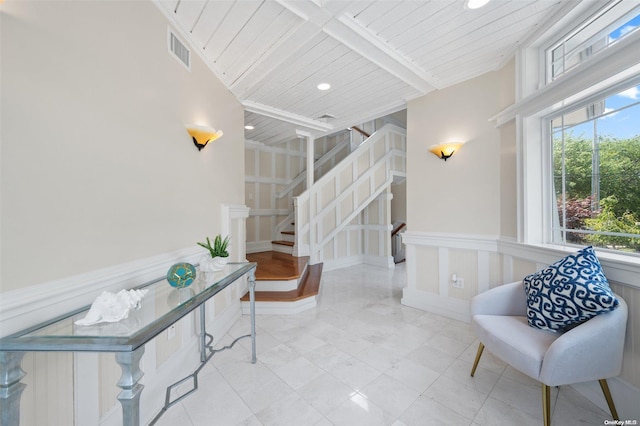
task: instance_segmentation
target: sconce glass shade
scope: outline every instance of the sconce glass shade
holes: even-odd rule
[[[198,150],[202,150],[208,143],[213,141],[217,139],[223,135],[223,132],[207,126],[194,125],[190,125],[186,127],[188,132],[192,138],[194,143]]]
[[[431,152],[438,157],[446,161],[449,158],[465,143],[463,142],[452,142],[448,143],[445,143],[431,146],[427,149]]]

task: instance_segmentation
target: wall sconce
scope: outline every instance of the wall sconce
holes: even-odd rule
[[[216,130],[212,128],[207,126],[195,125],[190,125],[186,127],[188,132],[192,138],[195,145],[199,151],[203,149],[208,143],[213,141],[217,139],[223,135],[223,132],[220,130]]]
[[[439,158],[443,159],[445,161],[453,155],[465,142],[452,142],[448,143],[444,143],[432,146],[427,149]]]

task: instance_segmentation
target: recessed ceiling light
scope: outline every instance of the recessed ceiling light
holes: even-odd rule
[[[490,0],[467,0],[465,4],[468,9],[477,9],[482,7],[486,5]]]
[[[247,125],[243,127],[247,130],[253,130],[254,128],[255,127],[251,125]]]
[[[325,91],[330,89],[331,85],[328,83],[321,83],[317,85],[318,90]]]

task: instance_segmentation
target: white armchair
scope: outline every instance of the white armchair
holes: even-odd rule
[[[529,327],[526,315],[527,305],[525,290],[522,282],[516,282],[491,289],[474,297],[471,303],[471,319],[472,327],[481,343],[470,376],[474,375],[484,347],[511,366],[542,384],[542,399],[544,425],[549,426],[551,421],[550,410],[550,386],[557,386],[589,381],[598,380],[614,419],[619,419],[605,379],[619,375],[621,370],[627,318],[627,306],[623,299],[616,295],[620,305],[612,311],[597,316],[563,333],[551,332]]]

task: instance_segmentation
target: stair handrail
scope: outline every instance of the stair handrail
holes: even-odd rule
[[[374,198],[392,182],[394,175],[401,176],[406,176],[406,172],[393,170],[396,156],[402,157],[403,166],[406,171],[406,130],[394,124],[386,124],[361,144],[346,158],[326,174],[316,181],[313,186],[294,198],[295,208],[295,224],[296,242],[294,248],[294,252],[311,256],[312,262],[316,260],[317,255],[326,243],[345,227]],[[385,143],[385,154],[373,164],[369,164],[367,172],[363,172],[345,190],[320,212],[310,218],[311,212],[315,210],[315,199],[310,195],[315,195],[329,182],[341,173],[362,155],[363,151],[370,150],[370,162],[375,154],[372,150],[380,139]],[[384,184],[378,188],[377,193],[372,193],[365,201],[357,206],[353,206],[353,212],[337,221],[334,229],[320,240],[318,229],[321,225],[321,220],[327,211],[331,209],[346,196],[353,193],[353,188],[357,188],[362,181],[380,169],[381,165],[385,165],[385,174],[386,178]],[[394,132],[404,137],[404,152],[397,149],[388,149],[387,136]],[[319,235],[313,235],[312,230]]]
[[[393,237],[397,234],[404,228],[406,227],[406,223],[402,222],[395,228],[394,228],[391,234],[391,237]]]

